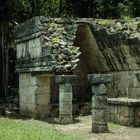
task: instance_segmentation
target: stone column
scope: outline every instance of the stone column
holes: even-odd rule
[[[72,109],[72,100],[73,96],[72,89],[72,82],[73,84],[76,80],[76,76],[72,75],[57,75],[56,78],[56,82],[59,83],[59,120],[61,124],[69,124],[73,122]]]
[[[110,131],[108,130],[107,119],[107,115],[108,117],[107,110],[107,95],[106,88],[105,84],[106,84],[113,81],[112,75],[108,74],[90,74],[92,75],[88,75],[88,81],[91,83],[92,87],[92,95],[93,93],[92,100],[92,132],[95,133],[104,133]]]

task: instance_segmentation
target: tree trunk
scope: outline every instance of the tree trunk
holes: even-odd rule
[[[2,22],[0,26],[1,30],[1,43],[0,41],[2,56],[1,55],[2,63],[2,97],[5,98],[3,97],[8,96],[8,70],[9,72],[8,67],[8,47],[9,49],[8,45],[8,41],[7,38],[9,33],[8,30],[8,23],[3,22],[3,24]]]
[[[61,17],[62,9],[62,0],[60,0],[59,5],[59,10],[58,17]]]

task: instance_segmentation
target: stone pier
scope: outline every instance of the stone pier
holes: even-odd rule
[[[72,82],[73,84],[76,80],[76,76],[72,75],[59,75],[57,76],[56,77],[56,83],[59,83],[59,120],[61,124],[68,124],[73,123],[72,107],[72,101],[73,97],[72,88]]]
[[[108,130],[107,119],[108,114],[107,109],[107,95],[106,88],[105,84],[106,84],[113,81],[112,75],[108,74],[90,74],[89,76],[88,74],[88,79],[92,86],[92,95],[93,93],[92,100],[92,132],[95,133],[104,133],[110,131]]]
[[[19,87],[20,105],[20,111],[21,115],[37,118],[46,119],[47,116],[49,116],[50,110],[50,92],[51,80],[52,76],[50,75],[45,74],[41,75],[37,75],[37,74],[34,75],[30,73],[20,73],[19,76]]]

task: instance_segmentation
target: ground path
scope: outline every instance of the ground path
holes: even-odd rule
[[[91,116],[83,116],[85,117],[79,116],[81,117],[77,117],[75,123],[73,124],[66,125],[62,125],[54,123],[55,124],[49,123],[49,124],[56,129],[72,135],[75,135],[84,138],[86,140],[140,140],[140,128],[135,128],[122,126],[113,124],[109,124],[109,128],[111,132],[110,133],[102,134],[95,134],[91,133]]]

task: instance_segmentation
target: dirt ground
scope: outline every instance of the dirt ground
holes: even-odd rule
[[[55,124],[50,123],[51,127],[53,127],[58,130],[60,130],[68,134],[70,134],[78,136],[86,140],[140,140],[140,128],[135,128],[122,126],[113,124],[109,124],[109,127],[110,133],[98,134],[91,133],[91,116],[80,116],[75,119],[75,123],[73,124],[66,125],[62,125],[54,123]]]

